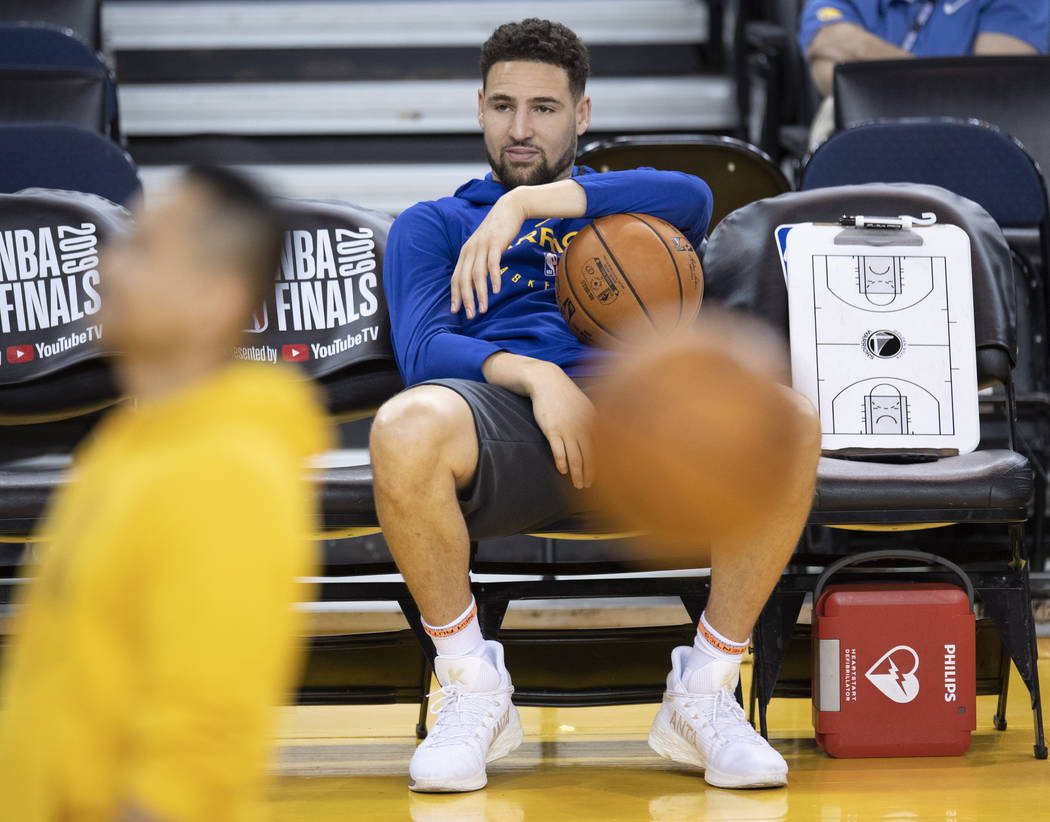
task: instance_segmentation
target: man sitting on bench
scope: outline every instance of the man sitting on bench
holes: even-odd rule
[[[482,637],[468,580],[469,541],[537,530],[585,509],[595,464],[589,433],[594,407],[579,384],[591,373],[589,352],[571,333],[558,312],[553,284],[555,260],[578,231],[597,216],[640,211],[668,220],[699,249],[711,215],[712,197],[706,183],[689,174],[645,169],[599,174],[573,165],[578,139],[588,128],[592,104],[584,93],[589,55],[575,34],[560,24],[532,19],[499,27],[482,49],[478,116],[492,173],[463,185],[453,196],[412,206],[395,221],[388,242],[385,277],[395,353],[408,389],[386,403],[376,415],[371,435],[377,511],[388,545],[412,593],[437,650],[436,673],[442,686],[434,726],[411,760],[409,788],[420,792],[476,791],[487,783],[486,765],[520,745],[522,733],[500,644]],[[771,787],[786,784],[787,764],[749,725],[733,694],[753,624],[794,549],[810,507],[820,435],[811,406],[801,399],[798,407],[809,437],[806,463],[799,465],[787,504],[769,512],[760,539],[745,545],[718,545],[698,563],[712,566],[712,591],[693,646],[675,649],[664,703],[654,723],[649,743],[662,755],[705,768],[707,782],[724,788]]]

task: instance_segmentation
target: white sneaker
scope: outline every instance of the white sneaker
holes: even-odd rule
[[[684,684],[685,663],[692,649],[687,645],[674,649],[664,700],[651,728],[649,746],[663,757],[704,769],[705,781],[714,786],[724,788],[752,788],[784,786],[787,782],[787,765],[783,757],[762,738],[749,723],[733,694],[739,674],[737,663],[715,661],[694,672]]]
[[[487,784],[486,764],[507,755],[522,743],[522,730],[518,714],[511,701],[513,687],[503,661],[503,648],[497,641],[487,641],[484,655],[452,658],[438,656],[435,662],[435,672],[442,687],[430,695],[436,698],[430,709],[437,717],[427,737],[417,748],[410,762],[409,789],[419,792],[461,792],[478,790]]]

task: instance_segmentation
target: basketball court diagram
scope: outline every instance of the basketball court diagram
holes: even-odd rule
[[[972,296],[968,254],[962,271],[948,253],[928,253],[921,247],[886,248],[816,247],[813,235],[796,244],[792,233],[787,237],[785,259],[790,303],[792,363],[795,386],[812,399],[820,413],[825,449],[923,447],[973,449],[978,441]]]

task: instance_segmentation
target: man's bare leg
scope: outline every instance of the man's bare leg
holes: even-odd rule
[[[662,756],[704,769],[704,780],[718,788],[778,787],[787,784],[788,767],[783,757],[754,731],[731,693],[739,680],[740,665],[752,627],[794,550],[811,506],[820,441],[819,423],[809,402],[798,398],[800,440],[795,470],[787,493],[746,536],[716,545],[713,550],[711,593],[692,648],[680,647],[673,652],[667,692],[650,732],[649,745]]]
[[[749,535],[714,546],[711,560],[712,574],[710,597],[706,607],[706,618],[719,633],[736,642],[746,642],[760,613],[794,551],[810,511],[820,450],[820,426],[815,411],[807,400],[796,394],[803,433],[791,486],[779,504],[769,510],[767,517]]]
[[[477,466],[478,446],[472,412],[464,399],[452,390],[441,386],[425,385],[401,393],[379,408],[371,430],[370,447],[378,518],[390,550],[426,623],[440,626],[453,620],[470,605],[469,568],[469,540],[466,525],[458,504],[457,492],[471,483]]]

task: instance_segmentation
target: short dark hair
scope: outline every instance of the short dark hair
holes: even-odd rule
[[[183,180],[192,185],[201,187],[213,207],[201,216],[200,237],[203,251],[213,258],[219,258],[243,272],[255,297],[261,302],[274,286],[284,240],[285,220],[269,194],[259,184],[242,174],[225,167],[209,165],[192,165],[185,170]]]
[[[568,73],[570,91],[576,99],[582,96],[590,70],[589,56],[586,46],[572,30],[562,24],[538,18],[529,18],[519,22],[503,24],[496,29],[482,47],[480,66],[483,83],[487,80],[488,72],[495,63],[506,61],[524,61],[544,63],[560,67]]]

